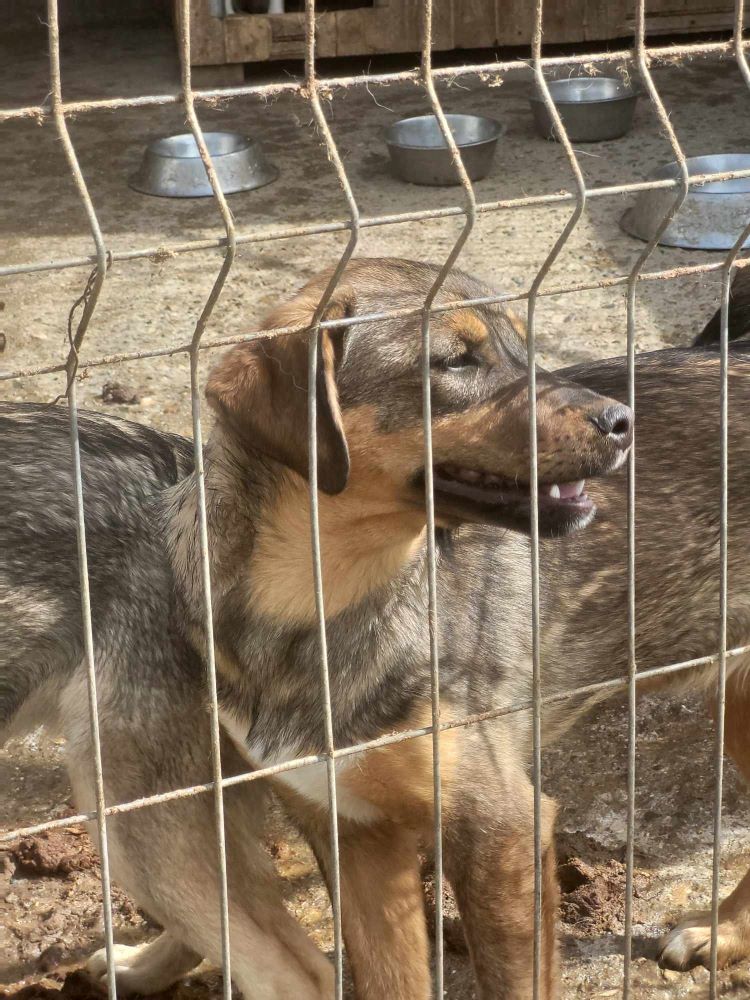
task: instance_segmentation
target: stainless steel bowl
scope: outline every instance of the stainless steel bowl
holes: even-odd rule
[[[598,77],[594,78],[582,77],[557,80],[547,83],[550,93],[570,140],[574,142],[593,142],[615,139],[627,133],[631,127],[638,96],[638,92],[630,85],[617,78]],[[537,131],[544,139],[556,140],[552,119],[540,95],[536,93],[529,97]]]
[[[130,187],[137,191],[152,195],[183,198],[211,196],[212,192],[193,134],[180,134],[153,141],[147,146],[139,169],[129,180]],[[255,189],[270,183],[279,176],[278,169],[268,162],[260,144],[240,134],[225,132],[209,132],[203,134],[224,194]]]
[[[658,242],[662,245],[691,249],[726,250],[733,246],[750,217],[750,177],[708,183],[690,188],[678,214],[671,222]],[[639,192],[634,205],[625,212],[620,223],[624,231],[645,241],[652,238],[676,196],[676,188],[664,188]],[[750,168],[750,153],[731,153],[687,158],[688,171],[691,176],[702,174],[725,172]],[[679,166],[673,162],[656,169],[649,176],[648,180],[679,179]],[[750,239],[744,246],[750,246]]]
[[[455,185],[459,183],[451,156],[435,115],[426,115],[399,120],[387,129],[386,140],[394,172],[405,181],[416,184],[442,186]],[[491,166],[498,138],[504,129],[493,119],[472,115],[450,114],[446,116],[449,127],[460,150],[464,165],[471,180],[478,180],[486,176]]]

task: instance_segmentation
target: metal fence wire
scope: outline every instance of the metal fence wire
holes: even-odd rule
[[[481,73],[489,83],[528,66],[522,59],[437,68],[432,66],[432,0],[422,0],[422,45],[419,69],[324,79],[325,91],[399,81],[419,82],[446,140],[463,194],[462,206],[362,218],[321,103],[321,83],[316,70],[315,0],[305,0],[305,79],[211,90],[194,90],[191,80],[189,0],[178,0],[181,92],[116,99],[64,102],[61,83],[58,2],[47,0],[50,94],[42,105],[0,109],[0,122],[28,118],[54,125],[88,221],[94,246],[93,255],[0,267],[0,276],[94,266],[81,301],[84,306],[65,363],[0,373],[0,381],[57,372],[64,376],[68,405],[77,523],[78,553],[93,752],[96,810],[6,832],[3,841],[93,819],[98,824],[109,998],[116,1000],[107,837],[107,817],[196,794],[213,793],[220,888],[224,998],[231,998],[228,896],[223,806],[223,789],[320,762],[327,766],[331,849],[331,890],[335,944],[335,996],[343,996],[343,966],[336,796],[336,760],[371,749],[432,737],[435,814],[435,996],[443,997],[443,898],[440,733],[532,710],[535,845],[533,997],[541,992],[542,841],[541,836],[541,732],[544,707],[576,696],[628,690],[628,751],[625,922],[622,997],[631,997],[636,768],[636,694],[638,682],[711,664],[717,664],[716,791],[714,806],[710,998],[717,998],[717,938],[721,850],[724,697],[727,659],[750,651],[750,646],[726,649],[728,408],[727,380],[729,288],[741,248],[750,234],[750,220],[723,261],[654,271],[645,270],[656,244],[692,186],[715,180],[750,176],[750,170],[688,176],[686,160],[650,70],[652,60],[667,56],[672,60],[712,53],[733,56],[748,88],[750,77],[743,38],[744,0],[736,0],[732,40],[648,47],[645,38],[646,0],[636,0],[633,48],[577,56],[543,57],[544,0],[536,0],[531,61],[535,80],[569,164],[575,191],[479,203],[442,110],[435,83],[442,78]],[[659,281],[716,270],[721,272],[721,346],[720,643],[715,654],[637,672],[635,648],[635,442],[630,452],[628,486],[628,668],[626,676],[544,696],[540,655],[538,494],[536,459],[535,319],[538,297],[620,285],[627,290],[628,403],[634,408],[637,289],[642,281]],[[326,751],[229,777],[222,777],[205,493],[198,363],[200,352],[269,335],[267,331],[211,338],[204,335],[235,258],[237,245],[348,231],[348,242],[314,314],[309,334],[308,427],[312,548]],[[105,803],[97,709],[95,657],[88,581],[75,374],[79,369],[180,353],[188,355],[204,601],[213,776],[210,782],[109,805]],[[406,315],[421,316],[423,393],[432,710],[431,725],[340,748],[334,747],[317,503],[316,351],[320,330]],[[441,719],[434,506],[433,502],[429,347],[431,315],[454,307],[526,300],[528,316],[528,381],[530,453],[533,680],[531,699],[457,719]],[[95,110],[157,106],[182,103],[206,170],[225,236],[112,253],[108,250],[65,120]],[[292,91],[308,101],[322,141],[341,187],[348,212],[347,220],[238,234],[206,145],[196,108],[215,99],[274,94]],[[657,180],[588,189],[573,148],[549,92],[545,76],[553,67],[616,61],[637,69],[681,172],[678,180]],[[81,356],[85,335],[110,266],[143,258],[209,250],[224,248],[223,261],[189,342],[168,348],[87,358]],[[465,221],[421,308],[321,320],[347,264],[356,251],[361,229],[456,216]],[[527,292],[436,303],[437,296],[481,214],[570,202],[572,213]],[[628,274],[550,288],[546,276],[579,222],[587,200],[658,188],[674,188],[672,204]],[[274,336],[302,329],[287,326],[274,331]]]

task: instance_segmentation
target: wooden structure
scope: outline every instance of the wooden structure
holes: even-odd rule
[[[197,78],[198,85],[227,84],[243,79],[243,64],[304,57],[304,14],[240,13],[222,17],[213,14],[217,0],[191,0],[192,55],[194,67],[204,67]],[[319,0],[316,21],[316,50],[319,58],[419,51],[420,45],[420,5],[418,0],[363,0],[361,7],[349,2],[337,4],[337,0]],[[529,44],[534,5],[528,0],[434,0],[434,50],[489,48]],[[633,0],[547,0],[545,7],[545,43],[570,43],[614,39],[633,35]],[[647,0],[647,32],[652,35],[728,29],[732,26],[734,0]]]

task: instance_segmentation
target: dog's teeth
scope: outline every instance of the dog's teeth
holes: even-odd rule
[[[585,488],[585,480],[580,480],[574,484],[575,496],[580,496],[583,492]]]
[[[557,484],[553,484],[549,489],[549,496],[554,499],[559,499],[561,495],[559,486]]]

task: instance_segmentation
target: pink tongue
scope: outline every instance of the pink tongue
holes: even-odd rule
[[[573,498],[579,495],[581,491],[579,483],[559,483],[560,498]]]

